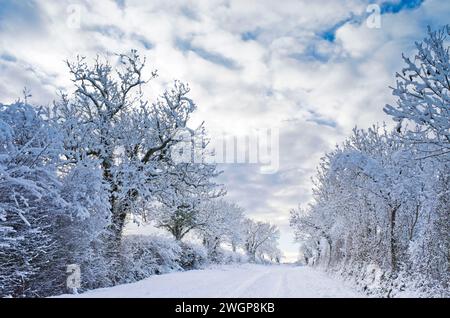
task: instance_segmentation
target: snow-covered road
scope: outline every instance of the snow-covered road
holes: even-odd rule
[[[201,270],[196,270],[184,272],[177,272],[156,276],[134,283],[90,291],[75,297],[156,297],[160,298],[171,297],[177,297],[184,298],[188,297],[231,298],[245,298],[266,297],[270,298],[293,297],[364,297],[340,280],[332,278],[320,271],[311,268],[285,265],[276,265],[270,266],[246,264],[244,265],[230,265]]]

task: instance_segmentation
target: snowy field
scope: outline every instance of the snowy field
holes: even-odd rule
[[[330,277],[325,273],[311,268],[286,265],[276,265],[270,266],[247,264],[243,265],[225,265],[203,270],[195,270],[183,272],[177,272],[156,276],[134,283],[94,290],[78,295],[63,295],[59,297],[82,297],[93,298],[97,297],[166,298],[172,297],[183,298],[193,297],[218,298],[294,298],[317,297],[364,297],[364,295],[357,292],[344,282]]]

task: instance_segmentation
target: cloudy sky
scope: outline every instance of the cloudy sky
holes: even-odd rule
[[[282,231],[281,246],[288,260],[295,258],[297,251],[288,223],[289,210],[312,199],[310,179],[321,156],[343,140],[355,125],[363,127],[389,119],[383,114],[382,107],[393,100],[388,87],[394,83],[394,72],[401,69],[401,53],[412,54],[415,42],[423,38],[427,25],[439,27],[450,21],[450,1],[437,0],[383,1],[347,0],[296,1],[250,0],[199,1],[119,0],[80,1],[74,0],[0,0],[0,102],[7,103],[21,97],[24,85],[32,90],[32,103],[47,105],[54,99],[58,90],[70,89],[70,81],[63,61],[79,54],[90,57],[100,54],[122,53],[136,47],[148,60],[148,72],[157,68],[160,77],[151,83],[147,96],[156,96],[175,79],[190,83],[192,97],[199,107],[193,122],[205,121],[212,135],[222,134],[244,135],[255,129],[279,128],[280,134],[280,168],[276,174],[261,174],[258,167],[253,165],[224,165],[222,180],[228,187],[229,197],[245,208],[249,216],[278,224]],[[368,4],[377,4],[381,14],[379,29],[376,22]]]

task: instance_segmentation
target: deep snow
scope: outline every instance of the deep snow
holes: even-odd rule
[[[279,265],[263,265],[245,264],[243,265],[227,265],[201,270],[195,270],[184,272],[178,272],[154,276],[135,283],[121,285],[113,287],[94,290],[78,295],[63,295],[60,297],[146,297],[163,298],[174,297],[185,298],[189,297],[230,298],[278,298],[331,297],[364,297],[342,281],[331,277],[322,271],[303,266]]]

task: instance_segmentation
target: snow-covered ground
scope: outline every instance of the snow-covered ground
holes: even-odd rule
[[[265,297],[272,298],[335,297],[364,297],[342,281],[328,276],[323,272],[307,267],[284,265],[275,265],[269,266],[249,264],[243,265],[232,265],[218,266],[213,268],[183,272],[178,272],[155,276],[135,283],[94,290],[78,295],[65,295],[61,297],[152,297],[159,298],[174,297],[185,298],[189,297],[230,298],[254,298]]]

